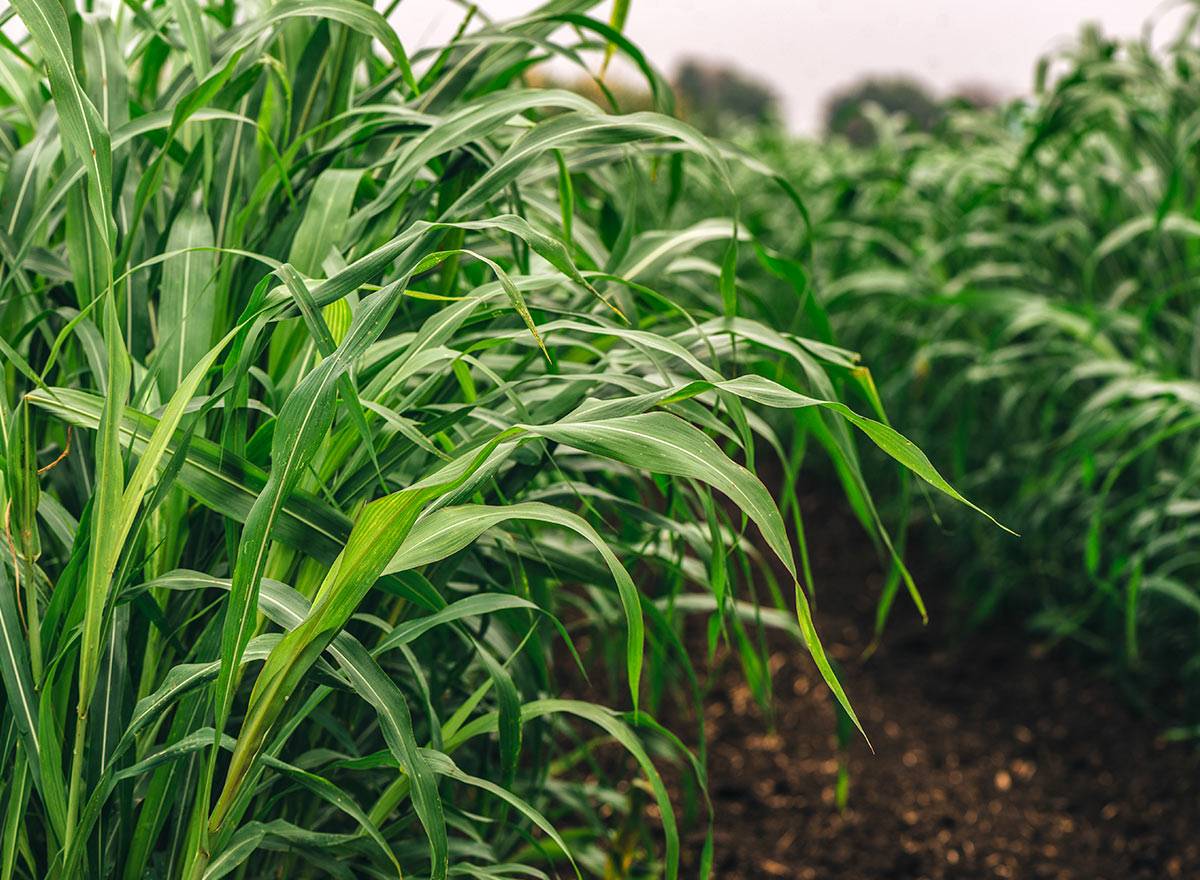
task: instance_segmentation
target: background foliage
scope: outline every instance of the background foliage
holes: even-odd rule
[[[744,149],[775,165],[806,198],[808,225],[780,220],[772,187],[739,177],[746,225],[780,253],[802,255],[802,288],[812,304],[788,329],[852,346],[871,363],[888,364],[879,386],[898,424],[950,469],[956,484],[1024,536],[1019,540],[919,502],[912,507],[918,522],[936,518],[935,547],[949,550],[963,623],[977,626],[1000,612],[1027,615],[1028,626],[1043,644],[1071,643],[1102,662],[1131,697],[1161,720],[1184,721],[1175,734],[1194,734],[1200,706],[1200,555],[1200,457],[1200,148],[1200,40],[1194,8],[1177,32],[1150,31],[1138,41],[1118,42],[1087,28],[1073,46],[1044,61],[1036,72],[1034,98],[990,111],[952,106],[934,133],[919,132],[902,119],[877,114],[867,148],[798,143],[767,131],[745,136]],[[773,300],[753,315],[780,314]]]

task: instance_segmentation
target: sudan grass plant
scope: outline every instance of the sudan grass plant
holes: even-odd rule
[[[935,134],[914,133],[898,118],[877,117],[876,146],[857,150],[843,143],[796,144],[766,133],[749,142],[756,154],[777,164],[806,198],[809,226],[777,222],[773,187],[739,175],[744,224],[791,265],[813,301],[790,329],[861,350],[867,361],[889,364],[880,385],[897,425],[950,469],[954,483],[1023,534],[1021,542],[961,518],[946,519],[965,619],[979,625],[1001,608],[1028,614],[1032,629],[1047,645],[1067,641],[1103,661],[1133,697],[1165,718],[1200,720],[1200,558],[1195,551],[1200,522],[1200,189],[1199,10],[1191,3],[1176,5],[1172,19],[1135,40],[1115,41],[1092,29],[1037,69],[1033,98],[990,110],[954,110]],[[778,281],[756,307],[769,314],[788,286]]]
[[[894,431],[837,403],[835,385],[864,374],[841,350],[737,317],[739,228],[728,155],[670,116],[670,95],[644,57],[585,0],[555,0],[521,20],[496,25],[468,10],[453,41],[409,58],[383,10],[357,0],[127,3],[107,13],[50,0],[18,0],[0,14],[0,171],[4,551],[0,568],[2,877],[517,876],[678,874],[678,822],[656,763],[674,760],[704,784],[703,759],[652,719],[664,691],[696,688],[679,629],[684,613],[708,614],[711,637],[734,645],[759,695],[770,691],[754,630],[775,616],[757,605],[798,606],[792,625],[837,697],[851,711],[813,630],[784,515],[754,472],[756,447],[783,449],[760,412],[787,413],[831,450],[860,504],[869,504],[851,430],[952,495],[925,458]],[[614,51],[641,70],[661,112],[624,115],[568,92],[525,87],[524,71],[551,56],[594,70]],[[614,708],[563,698],[558,682],[581,632],[595,648],[584,666],[596,682],[620,681]],[[693,226],[674,223],[674,204],[685,187],[711,208]],[[787,363],[788,385],[736,369],[751,358]],[[704,290],[717,292],[718,309],[683,307]],[[789,484],[783,510],[800,523]],[[618,788],[626,770],[643,781]]]

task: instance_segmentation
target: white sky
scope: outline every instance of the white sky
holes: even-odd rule
[[[633,0],[625,32],[661,70],[670,74],[681,57],[693,56],[712,61],[731,62],[771,84],[782,97],[784,113],[793,130],[814,133],[820,126],[822,104],[830,92],[865,74],[909,73],[943,92],[965,83],[987,83],[1008,96],[1028,91],[1037,58],[1076,33],[1084,20],[1099,21],[1107,33],[1134,36],[1149,17],[1164,8],[1161,0],[733,0]],[[408,48],[447,37],[461,20],[462,8],[451,0],[403,0],[392,20]],[[541,4],[536,0],[477,0],[482,10],[499,19],[520,15]],[[607,19],[607,4],[595,13]]]

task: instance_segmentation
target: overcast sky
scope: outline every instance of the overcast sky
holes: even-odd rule
[[[1008,96],[1028,91],[1036,58],[1076,33],[1082,21],[1099,21],[1108,33],[1136,36],[1145,20],[1164,7],[1161,0],[731,0],[633,0],[626,31],[658,67],[670,75],[679,59],[688,56],[731,62],[769,82],[781,96],[789,126],[803,133],[819,129],[822,104],[831,91],[865,74],[911,73],[943,92],[965,83],[987,83]],[[403,0],[392,21],[409,47],[447,37],[461,19],[462,9],[450,0]],[[480,7],[496,18],[513,17],[541,5],[537,0],[478,0]],[[607,5],[598,12],[607,17]]]

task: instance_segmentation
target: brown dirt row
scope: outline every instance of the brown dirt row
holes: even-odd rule
[[[1018,627],[998,625],[956,644],[941,628],[952,572],[937,570],[934,541],[918,542],[912,555],[935,621],[924,628],[910,606],[900,599],[883,645],[866,664],[861,663],[882,578],[862,534],[837,502],[815,497],[805,500],[819,593],[818,628],[832,655],[843,665],[846,687],[875,747],[874,756],[859,738],[848,749],[851,784],[848,808],[840,813],[833,803],[838,757],[831,700],[808,658],[785,638],[772,638],[770,659],[777,695],[773,725],[759,712],[735,662],[724,654],[707,677],[706,717],[710,740],[710,788],[716,811],[716,878],[794,878],[798,880],[992,878],[1052,878],[1056,880],[1200,879],[1200,758],[1194,746],[1164,743],[1152,722],[1135,714],[1105,681],[1077,662],[1057,656],[1037,657],[1032,639]],[[693,725],[684,711],[668,723],[681,732]],[[693,858],[700,852],[701,833],[683,848]],[[697,631],[693,644],[702,652],[703,638]]]

